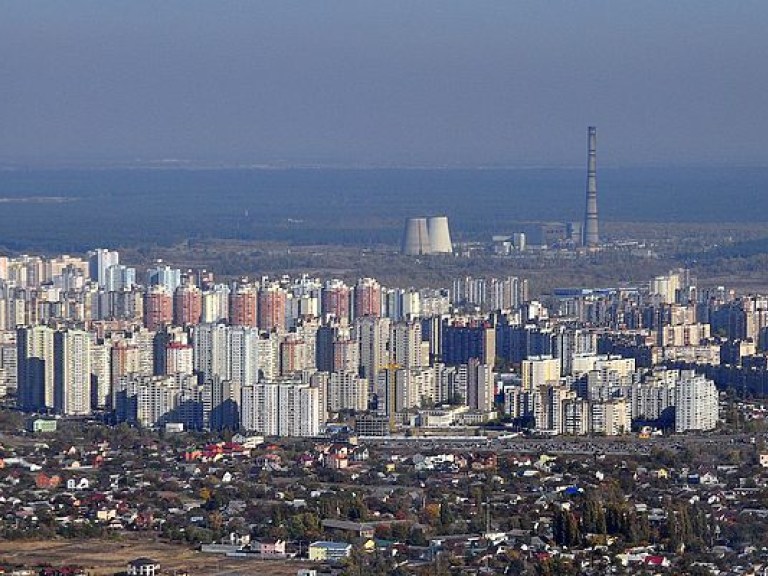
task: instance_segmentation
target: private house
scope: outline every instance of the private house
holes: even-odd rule
[[[158,576],[160,572],[160,565],[157,561],[144,557],[129,562],[127,572],[128,576]]]
[[[330,519],[322,520],[322,526],[325,530],[334,532],[357,538],[373,538],[375,530],[374,525],[350,521]]]
[[[257,542],[251,544],[251,548],[256,551],[262,556],[266,557],[271,556],[285,555],[285,548],[286,544],[284,540],[272,538],[262,538]]]

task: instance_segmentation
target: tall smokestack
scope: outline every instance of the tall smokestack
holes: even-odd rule
[[[597,198],[596,169],[596,127],[588,127],[588,163],[587,186],[586,203],[585,222],[583,238],[583,243],[585,247],[590,248],[599,246],[598,221]]]

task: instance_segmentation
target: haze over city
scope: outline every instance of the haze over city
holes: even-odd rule
[[[768,576],[768,165],[765,56],[768,6],[765,2],[566,0],[458,1],[10,1],[0,7],[0,574],[52,576],[264,575],[269,576],[601,576],[610,575]]]
[[[0,23],[2,141],[0,162],[6,166],[95,165],[173,160],[207,165],[466,166],[583,166],[583,127],[601,126],[601,165],[764,165],[768,160],[764,98],[768,84],[764,64],[768,7],[764,2],[653,1],[385,2],[151,2],[143,0],[121,3],[4,1]]]

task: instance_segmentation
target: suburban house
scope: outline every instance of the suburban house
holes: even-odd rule
[[[160,564],[154,560],[144,557],[129,562],[127,572],[128,576],[157,576],[160,572]]]
[[[261,538],[256,542],[251,544],[251,548],[263,556],[285,555],[285,546],[286,544],[284,540],[272,538]]]

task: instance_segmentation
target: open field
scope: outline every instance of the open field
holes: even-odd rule
[[[175,570],[188,570],[191,574],[220,575],[248,574],[270,576],[296,575],[297,570],[308,565],[297,561],[264,561],[247,559],[227,558],[223,555],[205,554],[181,545],[175,545],[153,540],[151,536],[125,535],[118,540],[56,540],[0,541],[0,564],[23,564],[29,566],[49,565],[54,566],[77,565],[89,568],[89,574],[103,576],[125,571],[128,562],[139,557],[147,557],[157,560],[164,572],[171,573]]]

